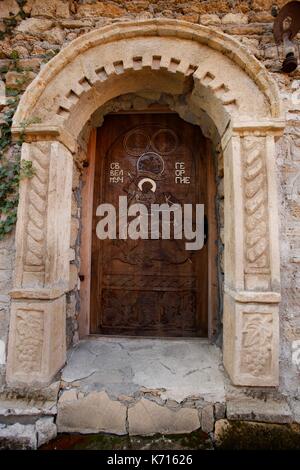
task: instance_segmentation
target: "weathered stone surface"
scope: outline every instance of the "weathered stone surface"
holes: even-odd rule
[[[48,31],[44,32],[43,37],[44,39],[50,43],[55,44],[62,44],[64,40],[65,36],[65,32],[61,29],[57,27],[53,28]]]
[[[49,301],[15,301],[12,309],[11,316],[9,343],[8,349],[7,380],[11,387],[21,387],[25,385],[40,386],[48,384],[52,378],[63,365],[65,361],[66,347],[66,338],[65,329],[66,325],[65,316],[65,296]]]
[[[300,400],[298,400],[294,398],[290,400],[289,404],[293,414],[293,421],[300,424]]]
[[[231,400],[227,402],[227,418],[230,420],[245,420],[278,423],[289,423],[293,421],[291,409],[286,401],[277,401],[269,399],[265,401],[252,399],[241,399]]]
[[[73,217],[72,216],[71,223],[71,227],[70,242],[70,246],[72,247],[74,246],[78,235],[79,225],[79,221],[77,218]]]
[[[269,11],[274,3],[274,1],[272,0],[252,0],[252,8],[259,11],[262,10]],[[280,0],[276,2],[279,6],[281,6],[285,3],[288,3],[284,0]]]
[[[18,13],[19,9],[19,7],[16,0],[7,0],[1,2],[0,17],[1,18],[8,18],[12,15],[14,15]]]
[[[33,399],[16,398],[14,399],[0,399],[0,418],[4,419],[14,416],[30,417],[49,416],[54,416],[57,412],[56,401],[40,401]]]
[[[56,16],[59,18],[69,18],[70,15],[69,2],[65,0],[61,1],[57,1],[56,4]]]
[[[47,31],[52,27],[54,21],[46,19],[29,18],[22,21],[17,28],[17,31],[29,34],[38,35]]]
[[[0,110],[5,106],[7,101],[6,98],[5,84],[4,83],[1,79],[0,81]],[[0,259],[0,266],[2,265]],[[1,137],[1,132],[0,135]]]
[[[209,404],[202,408],[201,413],[201,428],[204,432],[208,433],[213,431],[214,427],[214,408],[212,404]]]
[[[221,20],[218,15],[214,14],[202,14],[204,15],[200,15],[200,23],[206,26],[213,25],[217,25],[221,24]]]
[[[234,384],[239,385],[278,386],[279,365],[278,360],[279,348],[278,303],[266,303],[269,299],[267,295],[265,302],[259,303],[250,303],[252,294],[246,294],[245,297],[249,299],[248,303],[240,304],[234,299],[235,295],[232,297],[225,292],[224,301],[224,315],[223,319],[224,329],[224,364]],[[265,274],[252,276],[249,272],[249,282],[253,283],[252,285],[266,282]],[[228,271],[228,266],[233,260],[228,258],[225,250],[225,261],[224,266],[225,272]],[[256,243],[262,244],[263,235],[256,233]],[[227,197],[225,200],[225,213],[229,210],[230,204]],[[248,244],[248,257],[251,258],[251,252],[252,247]],[[264,331],[266,335],[259,342],[259,337],[264,334]],[[229,188],[225,186],[225,194],[228,194]],[[272,293],[270,299],[275,294],[275,300],[277,294]],[[226,226],[225,228],[225,244],[226,242]],[[258,301],[258,293],[254,294]],[[252,341],[253,333],[256,341]],[[249,233],[248,242],[250,241],[250,235]],[[279,257],[279,252],[275,255]],[[263,251],[260,255],[264,256]]]
[[[31,16],[40,16],[49,18],[57,16],[59,18],[68,18],[70,15],[69,6],[69,2],[66,0],[34,0],[32,4],[31,11]]]
[[[80,383],[80,389],[86,392],[99,390],[99,384],[112,396],[116,398],[121,394],[132,395],[139,392],[147,393],[179,403],[192,396],[208,401],[221,401],[225,400],[224,378],[220,370],[221,357],[218,349],[204,340],[173,339],[172,341],[162,339],[156,340],[145,338],[128,339],[124,338],[102,338],[101,341],[94,339],[82,340],[73,350],[62,373],[62,379],[71,385],[76,381]]]
[[[178,434],[192,432],[200,427],[198,412],[196,409],[182,408],[177,411],[171,410],[164,406],[159,405],[149,400],[143,398],[136,404],[128,409],[129,434],[134,435],[149,435],[157,433]]]
[[[88,4],[78,5],[77,12],[78,16],[87,17],[94,17],[101,16],[113,18],[118,17],[124,14],[125,10],[114,4],[105,2],[99,2],[92,4]]]
[[[236,13],[227,13],[222,19],[222,23],[225,24],[246,24],[248,23],[248,19],[247,15]]]
[[[126,416],[126,407],[116,401],[110,399],[105,392],[92,392],[85,397],[80,399],[75,398],[74,393],[71,398],[69,392],[66,400],[64,397],[64,391],[58,402],[57,428],[58,432],[78,432],[83,433],[104,432],[116,434],[126,434],[125,422]]]
[[[7,270],[11,269],[12,265],[12,260],[10,254],[11,254],[8,250],[4,248],[5,249],[0,249],[0,269],[3,270]]]
[[[54,418],[48,417],[44,417],[40,419],[35,423],[35,426],[37,434],[37,447],[38,447],[50,441],[50,440],[55,438],[57,434],[57,430],[56,426],[54,422]]]
[[[226,404],[224,403],[215,403],[214,407],[215,419],[216,420],[220,420],[224,418],[225,418],[226,412]]]
[[[34,79],[36,75],[34,72],[30,71],[26,72],[27,73],[22,73],[14,71],[9,71],[6,76],[6,86],[13,89],[20,90],[25,90],[30,82]]]
[[[4,365],[6,362],[6,346],[4,341],[2,340],[0,340],[0,365]]]
[[[228,420],[226,419],[220,419],[215,422],[214,434],[214,438],[217,445],[220,445],[222,441],[224,435],[228,430],[230,428],[230,424]]]
[[[69,290],[72,290],[77,287],[79,278],[78,275],[78,269],[76,265],[74,264],[70,264],[69,267],[70,271],[69,272]]]
[[[33,425],[24,425],[17,423],[1,428],[0,426],[0,449],[13,449],[20,450],[37,449],[37,442],[35,426]]]
[[[300,429],[299,425],[262,423],[247,421],[235,421],[221,420],[216,422],[215,431],[215,444],[218,449],[227,450],[295,450],[299,449],[300,439]]]
[[[193,23],[198,23],[199,19],[199,14],[195,13],[191,13],[191,14],[182,15],[181,19],[185,21],[187,21]]]
[[[74,29],[86,27],[90,27],[94,24],[93,23],[91,19],[77,19],[72,18],[68,19],[62,19],[60,23],[62,28],[70,29]]]
[[[32,4],[31,12],[31,16],[40,16],[51,17],[55,15],[56,7],[57,0],[44,0],[42,1],[38,0],[34,0]]]

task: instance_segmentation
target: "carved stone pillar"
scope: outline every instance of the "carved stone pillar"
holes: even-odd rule
[[[18,386],[23,386],[27,385],[36,386],[41,386],[46,385],[63,365],[65,361],[66,353],[66,346],[65,295],[53,300],[16,300],[12,302],[9,337],[8,361],[7,370],[7,380],[9,385]]]
[[[278,304],[280,300],[280,274],[278,232],[278,217],[275,163],[275,137],[280,131],[278,127],[259,123],[246,126],[237,126],[229,131],[223,140],[224,153],[225,215],[225,285],[224,308],[224,364],[234,384],[254,386],[274,386],[278,384],[278,355],[279,343]]]
[[[14,288],[11,293],[12,303],[8,353],[7,378],[9,385],[46,385],[65,362],[66,347],[65,342],[65,293],[68,289],[72,180],[72,154],[60,142],[46,142],[24,143],[22,149],[22,159],[31,160],[35,171],[34,177],[21,181],[20,190],[20,199],[16,232],[16,264]]]

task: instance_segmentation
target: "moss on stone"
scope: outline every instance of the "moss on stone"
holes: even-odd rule
[[[104,434],[91,434],[87,435],[77,434],[59,434],[56,439],[41,447],[41,450],[130,450],[185,450],[212,449],[212,443],[208,435],[199,430],[188,434],[177,435],[131,436],[120,436]]]
[[[239,421],[230,421],[227,425],[223,427],[217,438],[216,445],[218,449],[225,450],[292,450],[300,449],[300,426],[295,424],[272,424],[251,422]]]

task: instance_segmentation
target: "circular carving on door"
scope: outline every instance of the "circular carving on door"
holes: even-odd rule
[[[160,129],[156,132],[155,133],[152,138],[152,145],[155,151],[163,155],[167,155],[174,151],[177,147],[178,143],[178,139],[176,133],[170,129],[164,128],[166,129]]]
[[[164,169],[164,162],[161,156],[154,152],[149,152],[140,156],[140,157],[137,162],[137,170],[138,172],[142,172],[151,173],[155,175],[160,175],[163,173]]]
[[[138,156],[145,153],[149,149],[150,145],[150,139],[147,133],[140,129],[133,129],[125,135],[123,142],[124,148],[129,155]]]

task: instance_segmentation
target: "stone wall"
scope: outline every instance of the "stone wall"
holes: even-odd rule
[[[284,138],[280,141],[277,165],[280,200],[282,284],[281,325],[281,388],[283,392],[296,396],[299,386],[295,377],[299,377],[300,335],[300,304],[297,285],[299,278],[300,247],[299,243],[300,227],[300,70],[288,75],[279,74],[280,63],[272,32],[274,18],[271,14],[272,5],[280,7],[287,1],[259,0],[187,1],[173,0],[147,1],[97,1],[29,0],[23,3],[12,0],[0,0],[0,67],[1,77],[6,89],[6,102],[13,96],[21,94],[43,66],[68,43],[85,33],[99,27],[120,21],[161,17],[173,18],[201,24],[228,34],[240,42],[259,60],[265,65],[278,84],[286,107],[289,123]],[[80,196],[82,164],[85,158],[85,144],[83,135],[82,151],[74,165],[72,211],[72,226],[70,254],[70,291],[67,297],[67,341],[69,346],[78,340],[79,284],[78,274],[80,263],[79,255],[80,237]],[[0,242],[0,372],[4,378],[5,354],[7,339],[9,303],[8,293],[11,287],[13,252],[13,233]],[[218,185],[220,198],[222,198],[222,162],[218,167]],[[6,113],[5,98],[0,96],[0,112]],[[222,209],[218,216],[222,227]],[[0,88],[0,95],[4,89],[3,84]],[[0,114],[0,123],[3,118]]]

